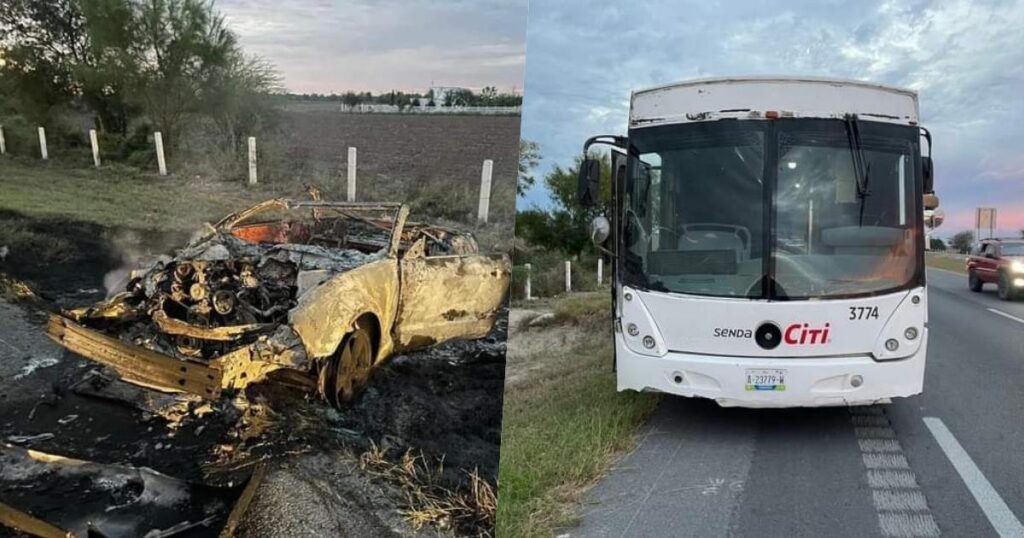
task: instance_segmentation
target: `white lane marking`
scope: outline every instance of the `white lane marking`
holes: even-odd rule
[[[936,523],[930,514],[911,514],[899,512],[879,513],[880,528],[885,536],[911,537],[926,537],[939,536],[940,532]]]
[[[987,310],[993,313],[1020,323],[1024,324],[1024,319],[1009,314],[993,308],[987,308]]]
[[[902,452],[902,449],[897,440],[887,439],[859,439],[858,442],[862,452]]]
[[[905,469],[909,470],[910,466],[903,453],[863,453],[862,456],[864,464],[867,469]]]
[[[893,429],[888,427],[856,427],[855,432],[857,437],[866,439],[869,438],[876,438],[891,439],[895,438],[895,433]]]
[[[924,496],[919,490],[872,490],[873,499],[876,510],[889,512],[896,511],[928,511],[928,506]]]
[[[928,507],[926,499],[917,482],[916,476],[911,468],[887,416],[879,405],[871,408],[850,408],[851,421],[854,426],[881,533],[888,538],[938,537],[941,533]]]
[[[868,470],[867,475],[869,486],[876,489],[891,488],[917,488],[916,476],[912,471],[904,470]]]
[[[987,479],[952,433],[940,419],[935,417],[923,417],[924,422],[954,467],[996,531],[1002,537],[1024,537],[1024,527]]]

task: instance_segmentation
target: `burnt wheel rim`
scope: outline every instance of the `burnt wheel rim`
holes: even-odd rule
[[[369,335],[365,330],[358,328],[345,340],[341,352],[338,356],[336,372],[334,382],[335,405],[339,405],[350,400],[365,383],[368,377],[372,360],[372,347]]]

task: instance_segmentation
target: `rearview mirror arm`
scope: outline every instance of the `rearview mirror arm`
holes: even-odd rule
[[[583,145],[583,153],[585,158],[591,146],[595,144],[601,144],[610,145],[624,150],[628,149],[628,138],[623,136],[611,135],[599,135],[588,138]]]

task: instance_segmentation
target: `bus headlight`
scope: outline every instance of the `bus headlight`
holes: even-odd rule
[[[899,360],[914,356],[925,344],[927,334],[927,291],[922,288],[911,290],[894,310],[889,319],[878,333],[871,353],[874,360],[879,361]],[[919,299],[915,304],[914,298]]]
[[[1011,261],[1010,268],[1011,272],[1016,273],[1024,273],[1024,262],[1020,261]]]
[[[646,307],[641,293],[627,288],[623,290],[623,299],[628,294],[632,300],[624,300],[620,303],[621,313],[621,327],[619,335],[627,348],[632,352],[643,356],[661,357],[667,354],[668,350],[658,328]]]

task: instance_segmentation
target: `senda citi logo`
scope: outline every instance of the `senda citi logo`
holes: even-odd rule
[[[825,344],[829,342],[830,323],[825,323],[823,328],[812,328],[806,323],[795,323],[788,326],[784,332],[784,342],[789,345],[821,344]]]

